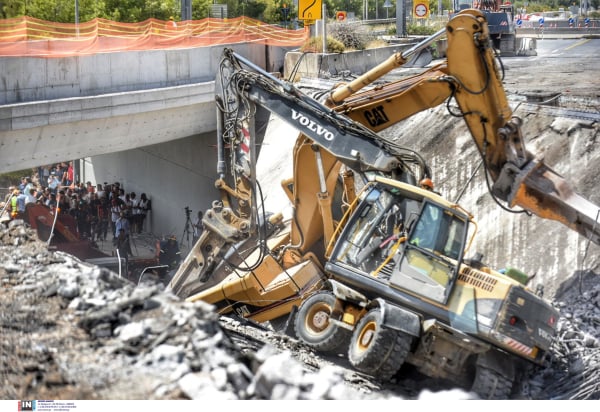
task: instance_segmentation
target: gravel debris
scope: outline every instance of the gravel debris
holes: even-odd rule
[[[457,388],[432,382],[399,378],[382,387],[348,368],[342,360],[323,359],[294,339],[255,325],[247,330],[243,321],[218,316],[211,305],[202,302],[188,303],[165,291],[162,284],[149,281],[136,285],[103,268],[87,264],[65,253],[50,251],[23,222],[15,221],[0,229],[0,294],[3,304],[0,320],[0,331],[3,337],[0,350],[0,399],[232,399],[239,400],[348,399],[477,399],[476,395]],[[559,321],[559,336],[553,346],[547,365],[534,371],[514,399],[600,399],[600,283],[598,275],[588,271],[575,277],[579,284],[565,286],[555,302],[562,315]]]

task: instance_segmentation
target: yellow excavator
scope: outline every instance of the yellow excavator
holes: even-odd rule
[[[375,133],[418,112],[454,98],[480,152],[496,196],[542,217],[559,221],[599,244],[600,234],[596,222],[597,208],[574,193],[565,180],[526,151],[518,122],[508,105],[483,12],[468,8],[451,19],[446,28],[405,52],[399,53],[352,82],[336,88],[322,103],[225,48],[216,80],[218,172],[216,185],[222,195],[204,215],[204,232],[169,283],[168,290],[189,301],[201,300],[213,304],[221,314],[235,315],[284,330],[319,351],[345,353],[353,368],[383,380],[391,379],[407,362],[429,377],[449,379],[468,388],[484,398],[508,399],[514,385],[531,366],[542,364],[555,336],[559,312],[527,287],[527,280],[517,269],[503,273],[486,266],[477,255],[466,258],[478,227],[471,213],[418,184],[432,174],[424,159],[414,151]],[[264,210],[261,188],[256,178],[255,110],[259,105],[299,131],[293,151],[293,176],[281,182],[294,211],[290,220]],[[368,91],[359,91],[407,61],[444,35],[448,40],[447,60],[421,75]]]

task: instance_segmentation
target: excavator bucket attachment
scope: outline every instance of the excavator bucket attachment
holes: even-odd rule
[[[569,183],[561,176],[542,162],[531,161],[522,170],[514,169],[517,173],[514,177],[513,189],[507,199],[511,207],[519,206],[533,213],[542,218],[554,220],[562,223],[600,246],[600,208],[577,194]],[[499,181],[503,180],[502,176]]]
[[[535,38],[521,37],[516,37],[516,45],[517,49],[516,54],[519,56],[537,56],[537,41]]]

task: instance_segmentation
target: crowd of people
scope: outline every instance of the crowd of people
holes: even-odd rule
[[[73,181],[73,164],[64,162],[56,165],[40,167],[34,176],[22,177],[20,185],[9,188],[9,192],[4,200],[4,207],[10,215],[10,219],[23,218],[28,203],[36,203],[44,205],[60,214],[68,214],[76,220],[76,231],[80,239],[89,239],[94,242],[112,239],[116,247],[119,242],[127,242],[131,233],[142,233],[148,213],[151,209],[151,203],[145,192],[138,195],[134,192],[127,193],[119,182],[93,185],[90,181],[85,183]]]
[[[9,188],[9,192],[0,204],[0,211],[4,210],[9,219],[26,219],[26,208],[29,203],[36,203],[46,206],[59,216],[67,214],[74,219],[76,233],[79,239],[88,239],[92,242],[112,241],[114,247],[119,250],[121,256],[127,257],[132,255],[130,243],[131,235],[142,233],[151,207],[151,201],[145,193],[126,192],[120,182],[111,183],[93,184],[89,181],[85,183],[74,181],[73,162],[63,162],[58,164],[40,167],[30,176],[22,177],[19,184]],[[156,256],[161,265],[167,265],[171,272],[178,266],[181,260],[179,245],[174,234],[156,242]],[[198,211],[192,223],[194,243],[198,240],[203,231],[203,211]]]

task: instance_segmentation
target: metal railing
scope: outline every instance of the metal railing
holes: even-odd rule
[[[145,267],[142,271],[138,280],[138,285],[140,284],[144,275],[148,271],[156,269],[162,269],[167,268],[170,266],[168,265],[156,265],[158,266],[153,266]]]

